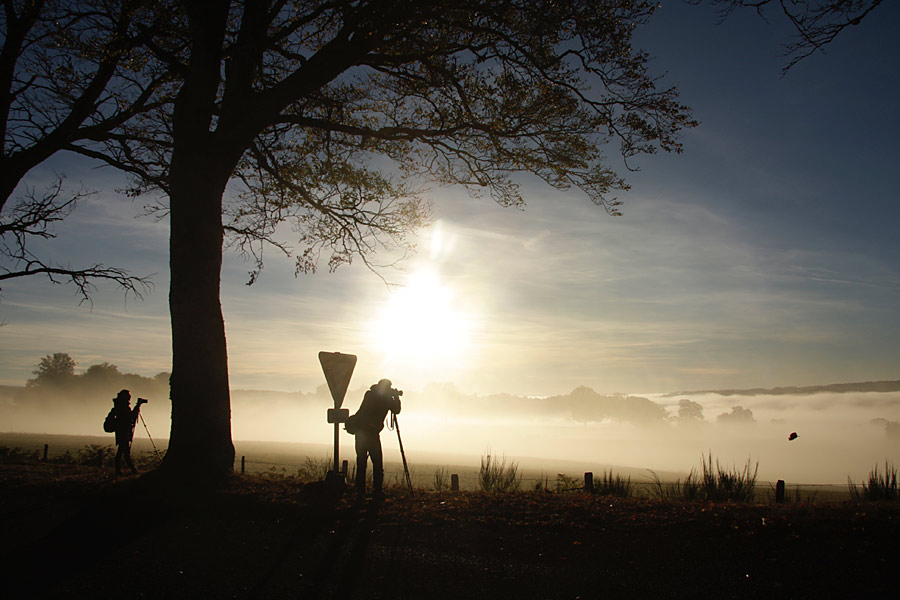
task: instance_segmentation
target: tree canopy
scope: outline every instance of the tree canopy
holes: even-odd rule
[[[65,353],[57,353],[42,357],[33,373],[36,377],[27,382],[27,386],[59,385],[65,383],[73,377],[76,363],[72,357]]]
[[[233,461],[224,324],[218,292],[224,237],[256,259],[250,282],[258,276],[265,244],[292,253],[293,249],[275,236],[280,223],[289,223],[297,233],[297,271],[312,271],[323,258],[331,270],[358,257],[367,264],[377,249],[409,249],[410,235],[429,216],[422,189],[428,184],[461,185],[508,207],[524,204],[515,176],[530,172],[557,189],[576,188],[611,214],[619,213],[613,192],[626,186],[605,152],[614,147],[626,168],[638,154],[680,150],[679,131],[695,124],[674,88],[662,87],[649,71],[647,54],[631,47],[632,30],[651,16],[655,5],[641,0],[609,2],[497,0],[459,1],[220,2],[161,3],[171,14],[166,35],[155,36],[146,46],[179,82],[174,102],[142,113],[100,141],[94,156],[136,175],[134,192],[163,191],[159,206],[170,220],[170,306],[173,330],[172,431],[164,468],[197,476],[231,471]]]

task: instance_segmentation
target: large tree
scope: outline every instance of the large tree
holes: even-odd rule
[[[297,271],[313,270],[323,252],[331,269],[360,256],[365,262],[378,248],[404,246],[408,233],[427,218],[427,207],[415,191],[425,182],[459,184],[509,207],[524,203],[514,178],[517,173],[532,173],[557,189],[580,188],[592,202],[616,215],[618,202],[609,194],[626,185],[605,160],[604,148],[613,145],[626,164],[641,153],[679,150],[678,131],[694,123],[673,88],[660,88],[647,69],[648,56],[630,45],[632,30],[652,15],[654,4],[640,0],[438,0],[183,1],[171,22],[183,35],[158,36],[146,44],[181,82],[172,110],[146,113],[102,139],[107,147],[95,155],[140,175],[136,191],[155,186],[165,193],[160,205],[170,220],[170,304],[173,344],[171,388],[172,429],[163,471],[195,477],[218,477],[231,471],[233,460],[225,330],[220,301],[220,270],[226,236],[258,259],[267,241],[289,252],[274,234],[279,224],[288,220],[299,233]],[[257,276],[262,263],[257,262],[250,280]]]

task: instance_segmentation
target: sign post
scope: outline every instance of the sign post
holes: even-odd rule
[[[334,402],[334,409],[328,409],[327,421],[334,424],[334,460],[333,471],[336,475],[339,470],[339,438],[340,424],[346,422],[349,415],[349,410],[341,408],[357,359],[357,355],[321,351],[318,355],[326,380]]]

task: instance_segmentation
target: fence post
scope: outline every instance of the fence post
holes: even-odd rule
[[[458,474],[451,474],[451,491],[458,492],[459,490],[459,478]]]
[[[776,488],[775,503],[784,503],[785,499],[785,484],[784,480],[778,480],[776,483]]]
[[[348,470],[349,464],[348,460],[343,460],[342,462],[342,466],[341,471],[343,477],[346,481],[348,474]]]
[[[48,452],[49,446],[48,444],[44,444],[43,451],[43,461],[47,463],[48,457]]]
[[[97,452],[97,466],[98,468],[102,468],[103,464],[103,456],[104,452],[103,448],[99,448]]]
[[[242,455],[241,460],[241,474],[244,475],[245,473],[245,456]]]
[[[593,493],[594,491],[593,472],[584,472],[584,486],[585,490],[589,493]]]

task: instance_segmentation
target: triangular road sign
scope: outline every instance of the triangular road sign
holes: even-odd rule
[[[357,359],[356,355],[322,351],[318,354],[321,365],[333,399],[336,409],[340,409],[344,399]]]

